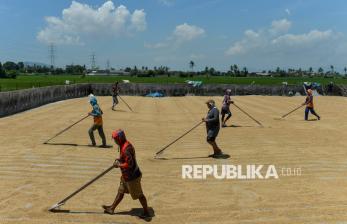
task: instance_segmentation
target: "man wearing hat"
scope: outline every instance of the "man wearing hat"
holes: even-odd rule
[[[209,110],[206,117],[201,120],[206,123],[207,137],[207,141],[213,148],[214,153],[210,155],[210,157],[217,158],[223,155],[222,151],[217,145],[215,140],[218,135],[220,128],[219,116],[219,112],[217,108],[215,106],[215,102],[212,100],[208,100],[206,103]]]
[[[89,100],[91,105],[93,109],[92,111],[88,113],[89,115],[93,116],[94,123],[93,123],[92,127],[88,131],[92,145],[90,146],[96,146],[96,144],[94,135],[93,131],[98,130],[98,132],[102,140],[102,145],[99,146],[102,147],[107,147],[106,144],[106,140],[105,135],[103,129],[103,122],[102,115],[103,113],[98,104],[97,101],[96,97],[92,94],[89,95]]]
[[[112,95],[113,101],[112,110],[116,110],[113,108],[119,103],[117,97],[119,93],[119,90],[118,83],[119,85],[118,80],[112,87]]]
[[[230,104],[231,104],[235,103],[231,100],[230,96],[231,94],[231,90],[229,89],[227,89],[225,93],[224,98],[222,104],[221,113],[222,117],[221,122],[222,120],[222,127],[227,127],[226,123],[228,119],[232,116],[232,114],[230,110]],[[226,119],[225,116],[225,115],[227,115]]]
[[[305,120],[308,120],[309,111],[310,112],[317,117],[318,120],[320,120],[320,116],[316,113],[314,109],[313,98],[312,90],[311,89],[307,89],[307,96],[305,102],[301,105],[306,105],[305,114]]]
[[[122,175],[120,180],[120,184],[117,195],[112,205],[108,206],[107,205],[103,205],[104,212],[108,214],[114,214],[115,209],[122,200],[125,194],[130,194],[133,200],[139,200],[143,208],[144,212],[140,217],[145,218],[150,217],[148,209],[147,200],[143,193],[141,185],[141,180],[142,174],[137,163],[136,159],[135,150],[131,143],[127,140],[125,134],[123,130],[117,130],[112,132],[112,137],[120,149],[120,154],[119,158],[115,160],[114,165],[115,168],[120,168]]]

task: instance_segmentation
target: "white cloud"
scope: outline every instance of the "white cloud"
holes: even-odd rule
[[[226,51],[226,55],[235,55],[242,54],[246,53],[252,49],[259,48],[266,44],[266,39],[264,39],[264,36],[263,31],[256,32],[252,30],[246,30],[244,33],[244,38],[241,40],[236,42]]]
[[[176,0],[158,0],[158,2],[166,6],[170,6],[174,5],[175,1]]]
[[[146,14],[143,9],[141,10],[135,10],[131,18],[131,22],[137,31],[143,31],[145,30],[147,26],[146,21]]]
[[[190,41],[197,38],[202,36],[205,34],[205,30],[199,27],[185,23],[177,26],[176,27],[173,34],[176,40],[180,42]]]
[[[288,31],[291,26],[291,21],[277,20],[283,22],[273,22],[266,28],[255,30],[246,30],[243,36],[240,40],[233,42],[230,47],[225,50],[225,56],[232,56],[234,63],[243,63],[247,62],[247,66],[261,68],[272,68],[277,66],[284,67],[292,66],[306,68],[310,66],[315,67],[323,66],[329,64],[335,64],[333,65],[344,64],[343,59],[347,54],[347,37],[343,34],[330,29],[325,30],[311,29],[305,32],[295,33]],[[273,31],[275,27],[277,32]]]
[[[252,30],[245,31],[244,36],[241,40],[237,41],[230,46],[225,52],[225,54],[231,56],[235,56],[244,54],[261,53],[278,51],[285,52],[292,47],[313,47],[318,45],[323,42],[331,41],[338,35],[330,30],[325,31],[313,30],[306,33],[300,34],[291,34],[287,32],[291,26],[291,22],[285,19],[281,20],[277,20],[272,22],[271,26],[267,29],[262,29],[256,32]]]
[[[286,19],[281,19],[283,20],[277,20],[273,21],[271,26],[271,30],[274,34],[278,33],[287,32],[290,28],[292,24],[291,22]]]
[[[295,35],[293,34],[287,34],[280,36],[276,38],[271,41],[272,44],[280,45],[297,46],[303,45],[314,44],[321,41],[328,40],[332,38],[333,38],[334,34],[331,30],[323,31],[315,30],[313,30],[307,33]]]
[[[146,13],[142,10],[136,10],[132,13],[123,5],[116,7],[112,1],[106,1],[103,5],[98,8],[94,8],[86,4],[83,4],[73,0],[70,7],[63,10],[61,18],[57,17],[46,17],[47,26],[37,34],[37,39],[42,42],[48,43],[53,42],[57,44],[82,44],[81,39],[86,36],[97,36],[101,37],[110,36],[118,36],[127,34],[131,31],[144,31],[146,28]]]
[[[291,11],[287,8],[286,10],[285,8],[285,12],[288,14],[286,15],[291,15]]]
[[[154,49],[163,48],[169,46],[167,45],[169,44],[160,42],[158,43],[153,44],[145,43],[144,46],[145,48]]]
[[[143,47],[155,49],[161,48],[168,47],[173,45],[177,47],[184,43],[189,42],[193,40],[201,37],[205,34],[205,30],[204,29],[197,26],[186,24],[188,23],[182,23],[184,24],[177,25],[171,36],[170,36],[164,41],[153,44],[145,43]]]

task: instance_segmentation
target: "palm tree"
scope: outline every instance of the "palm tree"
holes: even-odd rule
[[[321,76],[322,75],[324,71],[325,70],[321,67],[319,67],[318,72]]]
[[[212,67],[210,68],[209,69],[209,70],[207,74],[207,78],[209,78],[209,73],[212,77],[215,73],[217,71]]]
[[[331,74],[335,80],[335,78],[334,67],[335,66],[331,65],[330,64]]]
[[[4,74],[3,73],[3,70],[1,62],[0,63],[0,75]]]
[[[243,75],[246,76],[248,75],[248,71],[247,67],[243,67],[242,71],[243,69]]]
[[[232,64],[230,67],[230,75],[232,75],[234,71],[234,68]]]
[[[234,74],[235,77],[237,72],[238,74],[239,72],[239,70],[237,65],[235,63],[233,66]]]
[[[313,68],[311,66],[309,69],[309,73],[313,73]]]
[[[345,77],[347,74],[347,68],[345,67],[344,66]]]
[[[278,75],[281,71],[280,67],[277,67],[276,69],[276,73],[278,73]]]
[[[189,64],[189,66],[193,72],[193,70],[195,65],[194,61],[190,61]]]

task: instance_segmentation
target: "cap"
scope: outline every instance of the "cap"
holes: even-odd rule
[[[215,101],[211,99],[207,101],[206,100],[206,104],[208,104],[212,106],[216,105],[215,104]]]

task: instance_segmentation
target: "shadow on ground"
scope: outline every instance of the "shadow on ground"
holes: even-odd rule
[[[154,159],[161,160],[182,160],[199,159],[226,159],[230,158],[230,155],[226,154],[222,154],[224,155],[221,155],[215,158],[210,156],[206,156],[192,157],[176,157],[172,158],[158,157]]]
[[[45,143],[43,144],[50,145],[66,146],[84,147],[95,148],[112,148],[112,145],[107,145],[104,147],[98,146],[86,145],[82,144],[68,143]]]
[[[143,209],[141,208],[133,208],[130,210],[128,211],[116,212],[112,215],[119,215],[134,216],[142,219],[148,222],[150,222],[155,215],[155,212],[153,208],[151,207],[147,208],[149,209],[150,217],[142,218],[141,216],[143,213]],[[103,215],[109,215],[111,214],[107,214],[101,211],[83,211],[65,210],[56,210],[52,211],[55,213],[59,213],[78,214],[86,214]]]

